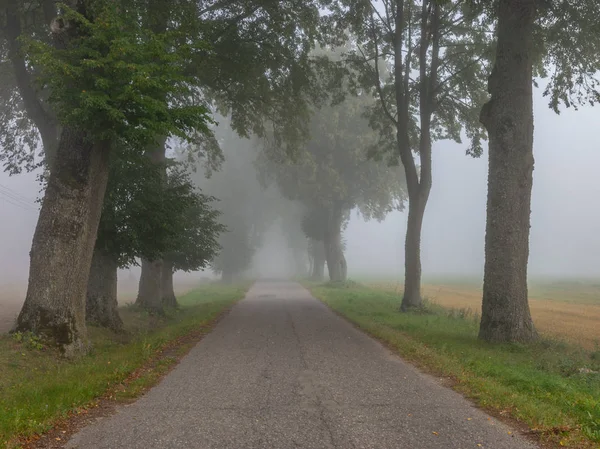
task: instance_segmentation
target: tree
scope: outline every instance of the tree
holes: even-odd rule
[[[82,0],[77,3],[75,9],[65,8],[60,17],[52,22],[53,41],[51,45],[39,40],[29,40],[26,50],[31,63],[41,71],[39,78],[49,93],[48,98],[63,128],[50,174],[32,246],[29,283],[26,299],[18,319],[17,330],[34,332],[56,342],[68,356],[85,350],[85,297],[94,244],[109,173],[109,155],[117,149],[114,144],[120,139],[135,148],[141,148],[160,135],[176,135],[184,139],[191,139],[192,132],[205,130],[209,119],[205,106],[195,102],[195,77],[186,75],[183,70],[193,53],[197,52],[198,42],[194,41],[171,51],[173,35],[151,33],[140,24],[137,9],[110,2],[95,2],[91,4]]]
[[[383,0],[379,3],[361,1],[345,0],[333,3],[331,21],[343,33],[350,33],[352,48],[346,59],[359,74],[355,83],[371,92],[378,98],[378,104],[371,112],[371,126],[381,133],[381,140],[394,143],[394,152],[403,165],[409,201],[407,229],[405,244],[405,281],[401,310],[421,307],[421,267],[420,252],[422,223],[432,184],[432,141],[448,138],[460,142],[464,131],[471,142],[470,153],[480,154],[483,131],[477,119],[477,112],[486,99],[484,82],[490,51],[489,25],[484,17],[467,2],[458,2],[427,0]]]
[[[163,280],[163,305],[175,308],[176,302],[173,286],[172,275],[174,268],[188,271],[203,268],[218,251],[217,236],[223,229],[217,222],[219,213],[211,207],[213,199],[195,190],[188,175],[178,163],[170,162],[166,188],[163,184],[164,169],[139,152],[131,151],[112,158],[110,175],[92,261],[87,293],[86,314],[87,322],[120,331],[122,325],[117,308],[117,269],[130,267],[138,264],[137,259],[156,260],[166,255],[170,264],[168,273],[165,269]],[[162,307],[150,311],[162,314]]]
[[[317,281],[321,281],[324,279],[325,257],[325,252],[322,240],[318,240],[313,238],[309,238],[308,249],[310,264],[310,276],[312,280]]]
[[[257,152],[254,143],[248,139],[240,138],[231,129],[227,129],[228,123],[227,119],[221,119],[221,124],[215,133],[225,154],[225,160],[220,170],[207,179],[199,171],[195,176],[195,181],[206,193],[218,198],[221,215],[218,220],[227,230],[220,235],[219,244],[222,249],[210,264],[215,273],[220,274],[224,282],[231,282],[240,277],[249,269],[256,251],[260,247],[264,235],[268,227],[277,216],[277,203],[273,201],[276,197],[273,191],[266,192],[261,188],[253,164]]]
[[[118,313],[117,288],[117,276],[118,268],[126,268],[136,264],[136,258],[142,256],[151,257],[161,250],[166,228],[164,224],[171,218],[163,205],[161,183],[162,169],[134,150],[120,155],[113,153],[110,168],[109,179],[96,239],[92,260],[86,298],[86,322],[119,331],[123,326]],[[156,232],[150,233],[150,227]]]
[[[249,0],[242,2],[203,1],[178,16],[190,34],[199,36],[211,45],[210,50],[197,53],[197,59],[187,69],[200,79],[199,87],[206,102],[214,110],[230,118],[229,124],[241,137],[263,136],[268,125],[273,125],[273,137],[292,150],[305,135],[304,118],[309,104],[322,100],[324,90],[317,89],[321,84],[320,78],[327,78],[326,61],[312,59],[307,56],[323,32],[320,28],[319,5],[324,2],[315,0],[300,2],[293,0],[274,2],[270,0]],[[156,280],[165,263],[160,260],[152,261],[142,260],[139,303],[158,303],[160,286]],[[176,9],[163,0],[155,0],[160,12],[158,18],[164,18]],[[151,153],[158,160],[164,159],[164,147],[159,147]],[[229,253],[225,248],[222,257]]]
[[[173,285],[173,273],[177,271],[189,272],[204,269],[217,257],[221,248],[218,243],[220,235],[227,230],[219,221],[221,213],[212,207],[212,203],[216,201],[216,197],[208,196],[200,192],[194,187],[189,173],[180,168],[174,168],[169,173],[167,189],[173,199],[170,203],[172,211],[168,214],[172,223],[166,245],[167,250],[163,255],[164,263],[162,284],[163,292],[163,307],[178,307]]]
[[[337,106],[326,106],[314,110],[309,123],[310,139],[302,151],[290,157],[277,146],[265,140],[260,162],[265,178],[276,183],[285,197],[301,202],[308,210],[303,223],[303,229],[309,239],[323,242],[330,280],[339,281],[346,279],[347,269],[342,244],[342,232],[351,210],[358,208],[365,218],[383,219],[389,211],[402,209],[405,190],[398,167],[389,167],[386,160],[367,161],[367,151],[382,144],[377,134],[372,131],[363,115],[375,102],[367,93],[349,97]],[[314,274],[318,277],[321,264],[319,260]]]
[[[479,338],[492,342],[527,342],[537,338],[529,309],[527,285],[527,268],[529,251],[530,207],[533,178],[533,123],[532,88],[534,73],[547,78],[549,66],[553,69],[544,93],[550,97],[550,105],[557,113],[559,105],[574,106],[588,102],[592,104],[599,99],[597,72],[600,68],[600,36],[597,23],[597,3],[592,1],[572,2],[563,1],[549,2],[538,0],[501,0],[491,14],[497,18],[497,43],[495,63],[488,84],[490,99],[481,110],[481,120],[489,133],[489,164],[483,300]]]
[[[0,95],[4,101],[0,109],[0,144],[3,149],[0,156],[6,170],[13,174],[19,172],[24,168],[31,171],[45,161],[49,166],[56,152],[61,129],[56,115],[48,101],[48,91],[37,84],[37,73],[31,69],[31,65],[23,51],[21,38],[35,35],[43,39],[47,34],[46,28],[57,15],[52,1],[42,1],[26,5],[16,0],[7,0],[6,7],[3,12],[6,25],[0,28],[0,51],[2,63],[0,63]],[[40,151],[39,137],[43,144],[44,157],[38,160],[37,156]]]
[[[485,246],[486,257],[484,277],[483,303],[480,338],[490,341],[528,341],[537,338],[530,312],[527,294],[527,265],[529,249],[530,206],[533,177],[533,110],[532,87],[533,59],[533,34],[536,0],[501,1],[498,12],[498,41],[494,68],[489,80],[490,101],[482,108],[481,119],[489,133],[489,165],[487,215]],[[506,298],[510,298],[511,307],[501,307]],[[522,269],[515,270],[515,265]]]

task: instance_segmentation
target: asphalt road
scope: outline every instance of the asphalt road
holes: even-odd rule
[[[162,382],[133,404],[120,408],[118,412],[85,428],[73,437],[67,447],[88,449],[97,448],[199,448],[203,449],[290,448],[465,449],[469,448],[528,449],[536,447],[504,425],[474,407],[460,395],[442,385],[435,379],[419,372],[327,309],[298,284],[289,282],[259,282],[253,286],[245,298],[182,361]]]

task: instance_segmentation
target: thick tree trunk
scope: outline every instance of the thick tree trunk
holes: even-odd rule
[[[316,281],[321,281],[324,279],[325,261],[325,252],[324,245],[322,241],[313,240],[312,251],[312,269],[311,278]]]
[[[336,282],[341,282],[347,280],[347,266],[343,251],[342,244],[341,223],[342,225],[342,212],[340,207],[334,206],[327,224],[326,230],[324,236],[324,241],[325,253],[330,280]]]
[[[147,310],[152,313],[161,315],[164,313],[162,299],[162,284],[163,260],[159,259],[154,261],[142,260],[138,294],[135,304],[142,308]]]
[[[481,111],[481,121],[488,130],[489,140],[489,169],[482,315],[479,338],[492,342],[529,342],[537,337],[533,324],[528,303],[527,270],[529,251],[530,207],[533,178],[533,164],[532,48],[533,44],[533,27],[536,15],[535,0],[500,0],[498,12],[497,46],[495,66],[489,79],[490,100]]]
[[[86,350],[85,301],[92,256],[109,170],[109,144],[93,144],[83,132],[66,127],[62,133],[53,169],[50,174],[32,244],[28,289],[25,302],[18,318],[17,331],[31,331],[56,342],[67,357]]]
[[[163,274],[163,267],[164,263],[162,259],[151,261],[142,258],[141,271],[138,294],[136,301],[137,305],[153,313],[163,314],[162,300],[163,294],[162,288]],[[146,155],[154,164],[164,164],[166,157],[166,137],[158,138],[157,143],[147,148]],[[164,175],[166,179],[166,166]]]
[[[415,195],[413,199],[409,199],[409,207],[406,236],[405,241],[405,278],[404,291],[401,306],[402,311],[418,308],[422,307],[421,284],[421,251],[420,253],[422,226],[426,203],[427,199]]]
[[[174,292],[174,288],[173,275],[174,274],[173,263],[167,259],[165,259],[163,264],[162,273],[162,302],[164,307],[171,308],[178,308],[177,298]]]
[[[92,261],[88,283],[86,306],[86,318],[87,322],[116,331],[121,331],[123,327],[123,323],[118,312],[117,287],[117,281],[118,265],[117,261],[103,250],[96,248],[93,253]]]

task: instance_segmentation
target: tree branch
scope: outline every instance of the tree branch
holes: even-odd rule
[[[387,117],[397,126],[397,121],[395,117],[390,112],[385,98],[383,94],[381,83],[379,67],[379,47],[377,35],[377,31],[375,27],[373,16],[371,14],[371,23],[372,29],[375,48],[375,67],[376,87],[382,106],[384,112]],[[361,49],[361,53],[364,54]]]
[[[48,113],[41,102],[34,87],[34,81],[32,75],[28,70],[18,40],[22,32],[21,27],[21,18],[19,14],[18,0],[9,0],[6,11],[7,24],[5,29],[8,46],[9,58],[13,67],[18,90],[23,102],[27,115],[35,124],[42,138],[47,158],[51,159],[53,156],[53,148],[57,142],[57,124],[55,118]]]
[[[396,100],[398,119],[396,127],[397,133],[397,143],[401,161],[404,167],[405,174],[409,196],[409,199],[418,193],[419,183],[415,161],[411,152],[409,134],[409,113],[405,73],[410,72],[410,66],[403,67],[403,57],[402,52],[405,21],[404,0],[396,0],[395,30],[394,41],[394,64],[395,86]]]
[[[380,13],[379,12],[376,8],[372,1],[370,1],[370,4],[373,11],[377,15],[379,19],[385,27],[386,27],[390,34],[394,32],[389,21],[384,20]],[[373,23],[373,17],[371,13],[371,20]]]
[[[458,77],[467,70],[472,67],[478,63],[483,59],[484,59],[485,55],[480,55],[479,57],[464,66],[459,70],[450,75],[440,82],[437,85],[433,91],[438,92],[442,87],[454,79]]]

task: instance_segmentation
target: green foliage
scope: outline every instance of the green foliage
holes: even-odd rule
[[[101,1],[87,5],[87,11],[75,10],[63,5],[63,13],[59,20],[64,26],[55,33],[55,45],[27,38],[24,46],[33,65],[39,69],[39,82],[50,91],[49,98],[62,124],[87,130],[95,140],[111,141],[122,140],[128,145],[141,149],[161,135],[174,135],[187,140],[194,131],[207,130],[206,125],[211,119],[195,88],[197,78],[184,73],[193,55],[207,48],[202,42],[192,41],[184,44],[180,43],[180,31],[175,29],[161,34],[153,33],[140,22],[138,9],[117,2]]]
[[[133,151],[122,151],[113,158],[109,180],[96,245],[115,257],[121,268],[137,264],[136,259],[142,257],[150,260],[167,257],[175,263],[175,269],[189,271],[203,268],[219,252],[218,236],[225,228],[218,223],[219,212],[211,207],[214,199],[196,190],[184,169],[177,164],[172,163],[169,169],[166,184],[164,179],[165,165],[153,163],[146,155]]]
[[[151,260],[159,257],[164,246],[162,242],[166,239],[166,234],[172,221],[164,207],[164,197],[163,184],[164,166],[153,163],[146,155],[134,151],[113,153],[111,162],[108,185],[104,201],[96,242],[96,247],[113,256],[122,269],[137,264],[136,258],[145,257]]]
[[[170,207],[169,218],[172,225],[169,229],[171,238],[166,242],[167,251],[162,255],[172,262],[174,270],[195,271],[206,268],[211,261],[216,257],[221,249],[219,242],[219,236],[227,230],[225,226],[219,222],[220,212],[212,208],[212,204],[216,201],[216,197],[208,196],[200,192],[194,187],[189,174],[180,168],[174,166],[169,173],[166,192],[171,199],[167,199],[167,203]]]
[[[46,345],[42,339],[31,332],[16,332],[11,334],[12,338],[18,343],[24,344],[26,348],[30,350],[34,350],[41,351],[46,349]]]
[[[310,53],[317,42],[325,39],[328,29],[322,25],[318,9],[329,2],[321,0],[286,0],[275,2],[271,0],[248,0],[241,2],[199,2],[200,18],[198,34],[207,42],[211,42],[212,51],[199,56],[193,67],[201,80],[207,96],[214,101],[221,115],[231,117],[231,126],[242,137],[270,135],[279,145],[288,147],[291,152],[307,138],[307,125],[311,104],[321,104],[339,91],[338,69],[322,58],[311,57]]]
[[[408,113],[409,146],[414,151],[419,151],[421,141],[422,111],[432,112],[431,131],[433,140],[449,139],[461,143],[465,134],[471,143],[467,153],[477,156],[481,154],[485,132],[479,121],[479,111],[487,99],[487,77],[491,70],[491,59],[493,55],[493,30],[490,17],[481,13],[483,9],[468,2],[451,1],[437,2],[439,10],[438,28],[440,37],[434,54],[432,31],[427,32],[427,51],[421,55],[422,27],[431,30],[433,26],[431,1],[423,16],[422,1],[404,1],[405,15],[400,33],[402,40],[399,86],[404,92]],[[386,146],[372,149],[371,156],[376,157],[396,141],[396,125],[399,115],[396,93],[395,44],[396,25],[393,0],[382,0],[383,11],[378,11],[372,3],[352,0],[335,1],[330,23],[340,31],[347,31],[351,34],[353,46],[345,53],[345,59],[353,70],[352,86],[355,91],[366,90],[379,100],[369,111],[370,126],[379,133]],[[422,86],[434,79],[433,92],[425,92],[433,98],[430,103],[423,94]],[[397,159],[397,153],[386,154]]]
[[[576,108],[580,105],[588,104],[593,105],[600,101],[600,80],[598,76],[600,69],[600,24],[598,20],[598,3],[593,0],[568,1],[562,0],[549,2],[538,10],[539,17],[534,32],[538,62],[535,75],[548,80],[543,95],[549,97],[549,106],[558,114],[560,105]]]

